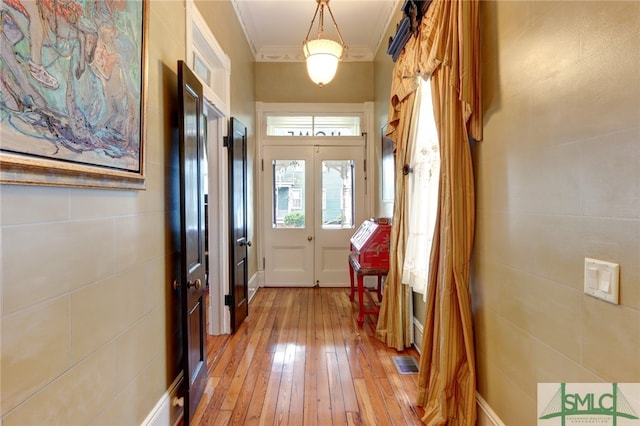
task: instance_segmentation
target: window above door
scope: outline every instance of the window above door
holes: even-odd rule
[[[326,136],[330,137],[361,136],[361,115],[337,115],[333,116],[323,115],[266,115],[266,136],[292,136],[296,137],[307,136]]]

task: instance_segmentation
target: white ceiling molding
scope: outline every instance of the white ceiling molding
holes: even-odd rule
[[[257,62],[303,62],[302,43],[308,31],[317,4],[315,0],[231,0],[234,9],[249,45]],[[382,40],[393,15],[403,0],[331,0],[330,5],[347,47],[343,61],[373,61],[375,56],[382,43],[387,44],[388,40]],[[325,19],[324,29],[327,38],[334,38],[334,29],[330,20]],[[317,29],[315,24],[311,34],[316,33]]]
[[[266,46],[255,54],[255,58],[256,62],[304,62],[305,60],[301,45],[297,47],[287,46]],[[342,60],[346,62],[361,61],[374,61],[375,54],[366,47],[356,48],[349,46],[347,50],[344,52]]]

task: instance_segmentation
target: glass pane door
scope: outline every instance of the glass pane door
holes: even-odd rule
[[[294,147],[270,146],[264,148],[264,216],[265,221],[264,244],[264,256],[265,286],[310,286],[314,285],[313,272],[314,246],[314,214],[313,179],[311,174],[313,170],[313,147]]]
[[[282,160],[274,159],[271,164],[272,168],[272,228],[305,228],[305,209],[306,191],[305,160],[298,159],[294,160]]]
[[[352,158],[348,160],[321,160],[322,217],[322,229],[329,229],[353,228],[354,224],[353,218],[355,201],[354,196],[354,172],[355,162]]]
[[[315,223],[314,268],[314,278],[317,285],[330,287],[349,286],[348,263],[350,240],[356,225],[364,220],[364,148],[355,146],[349,147],[339,146],[316,147],[314,155],[316,210],[317,223]]]
[[[264,146],[264,181],[265,221],[264,268],[266,286],[349,286],[348,259],[350,238],[355,230],[355,226],[364,220],[364,147],[324,146],[308,146]]]

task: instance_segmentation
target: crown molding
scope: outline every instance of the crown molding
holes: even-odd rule
[[[302,44],[299,46],[266,46],[258,50],[255,55],[256,62],[303,62],[305,60],[302,49]],[[364,47],[355,46],[353,47],[348,47],[343,56],[343,61],[348,62],[355,62],[359,61],[364,62],[369,62],[374,60],[374,54],[368,48]]]

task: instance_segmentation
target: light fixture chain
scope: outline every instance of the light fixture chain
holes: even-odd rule
[[[318,14],[318,12],[320,8],[320,3],[318,3],[314,14],[310,24],[309,29],[306,36],[305,41],[305,42],[309,40],[309,36],[313,27],[314,22]]]
[[[344,49],[345,48],[346,48],[345,44],[332,12],[327,0],[327,2],[326,5],[333,23],[335,29],[337,33],[340,40],[340,42]]]
[[[322,38],[324,34],[324,23],[323,25],[324,17],[324,9],[325,3],[321,1],[320,6],[320,14],[319,18],[318,35],[318,39]]]

